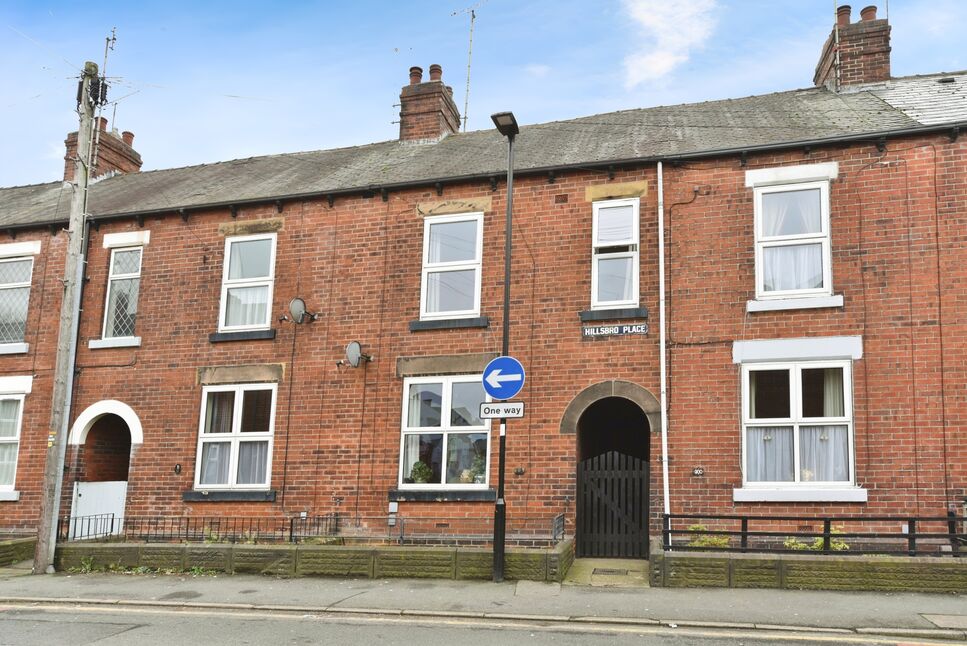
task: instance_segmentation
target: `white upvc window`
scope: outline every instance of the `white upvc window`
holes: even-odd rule
[[[273,233],[242,236],[226,238],[219,316],[219,331],[242,331],[270,328],[277,235]]]
[[[637,307],[639,303],[639,198],[593,202],[591,292],[591,309],[608,309],[630,307]]]
[[[855,482],[854,458],[851,361],[808,361],[810,362],[742,364],[743,485],[747,488],[803,487],[812,488],[852,486]]]
[[[426,217],[424,223],[421,289],[420,318],[424,320],[474,317],[480,314],[483,212]]]
[[[195,473],[195,490],[264,490],[270,488],[271,468],[277,384],[238,384],[210,386],[203,388]]]
[[[399,483],[402,488],[445,489],[483,489],[487,487],[490,468],[490,421],[479,418],[480,404],[489,400],[484,391],[480,375],[417,377],[405,379],[403,389],[401,455],[399,474]]]
[[[23,408],[25,394],[9,394],[0,396],[0,492],[13,492],[15,486]]]
[[[9,257],[0,259],[0,345],[7,344],[20,344],[24,343],[33,264],[33,257]]]
[[[143,246],[112,248],[110,263],[103,329],[103,338],[134,338],[138,304]]]

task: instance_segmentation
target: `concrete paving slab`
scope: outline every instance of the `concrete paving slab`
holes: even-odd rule
[[[561,584],[557,583],[549,583],[521,580],[516,583],[515,596],[522,597],[532,597],[559,596],[561,592]]]
[[[854,631],[860,634],[875,635],[895,636],[917,638],[933,638],[953,640],[967,640],[967,636],[963,631],[935,629],[906,629],[884,628],[858,628]]]
[[[922,614],[924,618],[941,628],[952,629],[958,629],[967,630],[967,615],[952,615],[930,614]]]
[[[637,559],[580,558],[575,560],[569,570],[564,583],[568,585],[582,585],[596,587],[615,587],[640,588],[649,586],[649,566],[648,561]]]

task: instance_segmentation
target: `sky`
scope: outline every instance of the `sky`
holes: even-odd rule
[[[407,83],[409,66],[438,63],[462,113],[465,103],[471,7],[475,13],[467,129],[491,129],[490,114],[511,109],[522,125],[626,109],[739,97],[811,86],[814,67],[833,22],[833,0],[440,0],[327,2],[205,1],[75,2],[0,0],[0,123],[7,124],[0,146],[0,187],[56,181],[62,177],[65,135],[77,128],[76,83],[85,60],[103,64],[106,37],[116,28],[116,41],[107,61],[111,103],[103,109],[111,127],[135,132],[134,146],[144,160],[143,170],[176,167],[270,154],[352,146],[398,138],[399,89]],[[967,21],[963,0],[891,0],[893,76],[965,70],[967,50],[962,41]],[[886,15],[887,1],[879,0],[879,17]],[[857,21],[863,2],[854,4],[853,17]]]

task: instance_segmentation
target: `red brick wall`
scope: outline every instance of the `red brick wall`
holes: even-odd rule
[[[736,157],[665,167],[666,241],[668,245],[671,491],[673,511],[781,513],[938,513],[965,492],[967,447],[964,437],[967,324],[963,254],[967,208],[963,192],[967,141],[936,137],[890,141],[885,155],[866,144],[751,156],[745,168]],[[140,348],[88,350],[87,340],[100,337],[109,253],[100,243],[106,233],[139,229],[133,221],[106,223],[91,238],[73,417],[102,399],[117,399],[134,408],[144,428],[144,444],[132,452],[127,515],[159,514],[275,515],[339,511],[366,516],[386,515],[389,490],[397,485],[403,379],[396,374],[397,357],[500,351],[504,193],[483,183],[446,187],[443,199],[427,188],[390,193],[388,201],[360,196],[288,202],[279,217],[274,206],[241,207],[238,222],[280,217],[273,308],[276,339],[212,344],[207,336],[216,329],[225,240],[218,226],[233,221],[227,209],[145,219],[152,241],[145,247],[137,329]],[[641,304],[650,311],[651,335],[582,340],[578,313],[590,307],[591,204],[585,200],[585,187],[610,183],[605,172],[575,171],[556,177],[519,177],[515,184],[512,351],[527,367],[527,417],[508,423],[507,498],[510,520],[574,512],[576,435],[561,433],[561,418],[571,400],[588,386],[615,378],[630,381],[659,394],[655,169],[619,171],[613,182],[647,180],[650,189],[641,202]],[[857,481],[869,491],[869,504],[732,504],[732,489],[740,485],[739,368],[730,360],[733,340],[861,334],[865,357],[854,364],[853,391]],[[834,291],[844,295],[844,308],[748,314],[744,304],[755,295],[752,191],[743,184],[746,169],[839,160],[841,173],[831,186]],[[274,503],[183,503],[180,496],[193,485],[201,392],[197,367],[283,362],[286,372],[278,391],[271,483],[279,495]],[[418,318],[423,225],[417,202],[492,197],[485,215],[481,314],[490,317],[489,328],[410,332],[408,322]],[[492,503],[401,503],[403,515],[488,518]],[[275,321],[295,295],[302,297],[321,319],[298,326]],[[32,472],[39,482],[45,426],[34,426],[20,478]],[[660,437],[654,432],[641,438],[651,444],[653,518],[661,509]],[[375,360],[358,369],[335,367],[350,340],[359,340]],[[38,502],[25,480],[21,502],[0,504],[28,523]],[[45,409],[39,376],[25,410],[46,419]],[[705,476],[692,476],[694,466],[704,467]]]

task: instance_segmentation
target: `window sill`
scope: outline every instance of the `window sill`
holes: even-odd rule
[[[15,502],[19,500],[20,495],[20,491],[0,491],[0,502]]]
[[[747,300],[747,312],[761,312],[826,308],[842,308],[844,303],[843,294],[838,295],[800,298],[785,298],[769,300]]]
[[[211,333],[209,337],[210,343],[256,340],[270,340],[276,338],[276,329],[267,329],[265,330],[255,330],[231,332],[221,332]]]
[[[20,354],[27,353],[29,349],[29,344],[25,343],[6,343],[4,344],[0,344],[0,355],[11,354]]]
[[[598,310],[592,310],[579,312],[579,317],[582,322],[587,322],[607,320],[628,319],[648,319],[648,310],[644,307],[638,307],[636,308],[604,309]]]
[[[276,498],[276,490],[260,491],[217,491],[193,490],[183,492],[182,498],[184,502],[275,502]]]
[[[414,320],[409,323],[409,328],[411,332],[430,330],[473,328],[485,328],[489,327],[489,317],[485,316],[480,317],[430,320]]]
[[[133,347],[138,347],[142,344],[140,337],[108,337],[110,338],[94,339],[89,340],[88,345],[88,349],[116,348]]]
[[[867,502],[867,490],[860,487],[843,486],[834,488],[817,487],[807,488],[743,488],[733,489],[733,502],[859,502],[863,503]]]
[[[389,494],[389,502],[492,502],[496,500],[496,493],[494,489],[461,490],[445,490],[441,489],[435,490],[395,489],[390,489]]]

